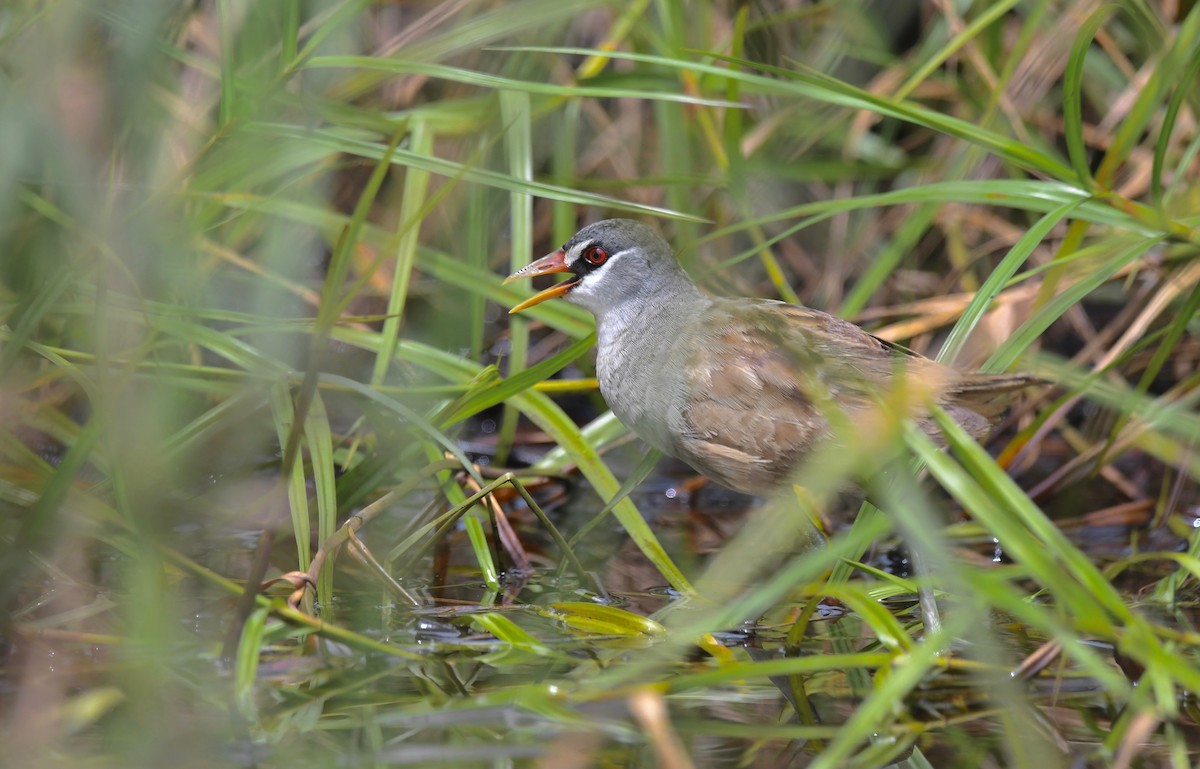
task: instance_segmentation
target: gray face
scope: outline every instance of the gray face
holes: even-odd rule
[[[668,301],[672,295],[693,290],[690,280],[680,268],[669,245],[651,228],[636,221],[624,219],[611,219],[598,222],[582,229],[565,244],[566,264],[580,279],[564,298],[593,312],[597,317],[631,301]]]

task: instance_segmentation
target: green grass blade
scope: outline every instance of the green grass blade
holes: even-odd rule
[[[236,653],[234,676],[234,696],[243,717],[254,720],[257,716],[257,708],[255,697],[258,681],[257,676],[258,664],[263,651],[266,621],[269,615],[269,609],[260,606],[249,615],[243,625]]]
[[[977,291],[948,336],[938,356],[938,360],[952,363],[994,299],[1047,236],[1054,227],[1067,218],[1082,204],[1083,199],[1067,202],[1045,215],[1021,236]]]
[[[1010,12],[1021,0],[1002,0],[986,5],[982,13],[966,25],[932,56],[916,69],[894,94],[893,98],[899,100],[906,99],[920,84],[924,82],[951,57],[970,42],[980,36],[982,31]]]
[[[429,183],[429,173],[419,168],[408,168],[405,177],[396,236],[392,286],[383,327],[381,344],[377,351],[371,378],[372,385],[382,384],[387,374],[395,347],[399,338],[410,288],[411,277],[417,258],[420,229]],[[409,129],[409,148],[415,154],[429,156],[432,152],[435,140],[434,134],[423,121],[414,120]]]
[[[294,541],[297,549],[297,571],[307,571],[310,561],[310,516],[306,481],[301,453],[293,452],[290,456],[290,464],[281,467],[281,473],[285,480]],[[290,389],[286,381],[272,388],[272,408],[281,452],[293,435],[302,429],[295,424],[296,415]]]
[[[1187,65],[1178,83],[1174,84],[1174,90],[1164,113],[1158,137],[1154,149],[1151,174],[1151,196],[1158,205],[1162,204],[1164,196],[1162,177],[1165,160],[1171,136],[1177,123],[1179,113],[1185,100],[1192,92],[1192,85],[1200,69],[1200,54],[1193,48],[1186,57]],[[1186,176],[1186,165],[1180,164],[1177,172],[1180,177]],[[1193,16],[1200,12],[1196,7],[1192,11]]]
[[[304,430],[317,511],[317,542],[326,542],[333,536],[337,523],[337,510],[336,478],[337,472],[334,457],[335,442],[325,405],[325,401],[318,390],[315,394],[310,404]],[[324,612],[331,613],[333,605],[333,569],[323,569],[317,584],[317,598]]]
[[[470,543],[485,584],[490,591],[501,591],[498,573],[483,526],[478,518],[469,511],[463,519]]]
[[[595,337],[593,333],[573,343],[554,355],[512,376],[489,383],[478,389],[472,388],[446,410],[437,420],[437,424],[443,428],[455,424],[532,387],[536,384],[549,378],[580,358],[594,345]]]
[[[475,86],[493,91],[572,98],[623,98],[682,103],[686,105],[740,109],[746,106],[736,101],[688,95],[667,89],[671,84],[664,81],[662,90],[648,90],[633,88],[603,87],[592,84],[579,84],[561,85],[553,83],[522,80],[412,59],[386,59],[364,56],[322,56],[311,59],[305,68],[351,68],[372,70],[399,75],[420,75]]]
[[[285,124],[269,123],[257,123],[245,129],[281,141],[294,141],[324,148],[331,154],[343,153],[378,161],[388,156],[389,161],[448,178],[457,178],[510,192],[514,192],[581,205],[590,205],[632,213],[703,222],[701,217],[656,206],[644,205],[533,180],[516,179],[509,175],[434,156],[427,156],[400,148],[389,154],[386,147],[362,132],[336,128],[310,129]]]
[[[1140,239],[1118,250],[1114,255],[1094,268],[1091,272],[1063,290],[1024,322],[989,358],[982,370],[988,371],[1003,371],[1012,366],[1024,351],[1035,342],[1048,327],[1071,307],[1111,278],[1122,268],[1140,257],[1163,240],[1163,236],[1149,239]]]
[[[1074,177],[1072,169],[1054,158],[1024,144],[984,129],[970,122],[943,114],[909,102],[895,102],[815,72],[800,72],[712,53],[705,54],[716,60],[736,64],[740,67],[782,77],[784,81],[692,61],[685,61],[659,56],[618,52],[604,54],[615,58],[679,69],[717,78],[733,78],[761,93],[782,93],[803,98],[808,98],[853,109],[863,109],[923,126],[977,145],[1016,165],[1063,181]],[[539,53],[590,55],[597,51],[582,48],[529,46],[503,49]]]
[[[499,94],[502,120],[504,124],[504,144],[510,175],[524,182],[532,181],[533,173],[531,104],[527,93],[504,91]],[[533,248],[533,198],[526,194],[515,192],[510,195],[510,225],[511,237],[508,272],[513,273],[530,261]],[[518,315],[510,317],[509,324],[510,349],[508,359],[509,376],[518,375],[527,366],[529,339],[527,319]],[[503,410],[497,435],[496,461],[505,464],[516,433],[519,413],[507,405]]]
[[[1081,26],[1074,40],[1063,76],[1063,111],[1064,129],[1063,134],[1076,179],[1085,189],[1091,189],[1094,185],[1083,132],[1082,117],[1082,80],[1085,59],[1097,32],[1116,9],[1112,6],[1102,6],[1092,13]]]

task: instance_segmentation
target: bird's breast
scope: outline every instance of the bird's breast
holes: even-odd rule
[[[648,444],[670,455],[677,455],[676,440],[681,420],[680,415],[686,393],[686,377],[687,343],[677,331],[655,322],[653,318],[631,319],[627,322],[607,318],[598,325],[597,372],[601,393],[618,419]]]

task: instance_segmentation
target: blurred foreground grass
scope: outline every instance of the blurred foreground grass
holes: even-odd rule
[[[1200,371],[1200,199],[1197,195],[1200,9],[1172,2],[632,2],[38,2],[19,0],[0,8],[0,593],[4,764],[15,766],[945,766],[964,767],[1193,766],[1197,759]],[[707,563],[683,545],[708,526],[649,526],[625,490],[624,430],[605,413],[589,376],[589,317],[564,303],[541,304],[528,319],[503,315],[527,288],[500,286],[500,276],[564,241],[580,223],[616,213],[657,221],[710,290],[804,301],[964,367],[1036,369],[1059,384],[1016,410],[986,451],[951,429],[946,454],[898,423],[861,451],[820,458],[800,473],[806,492],[761,506]],[[872,510],[811,548],[803,510],[885,461],[899,467]],[[925,634],[911,612],[914,582],[874,556],[901,539],[928,563],[948,608],[943,629]],[[578,471],[580,491],[564,510],[536,479]],[[610,507],[633,548],[590,518]],[[903,445],[929,468],[924,481],[895,458]],[[676,488],[702,518],[702,492]]]

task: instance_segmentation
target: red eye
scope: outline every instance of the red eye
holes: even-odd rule
[[[589,263],[595,266],[603,264],[607,260],[608,255],[604,249],[598,246],[592,246],[588,247],[583,253],[583,258]]]

